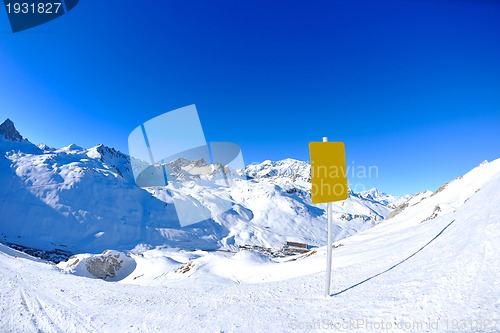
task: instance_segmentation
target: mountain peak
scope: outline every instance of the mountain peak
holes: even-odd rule
[[[290,158],[276,161],[266,160],[259,164],[254,164],[248,165],[245,169],[245,175],[251,179],[273,179],[277,177],[292,180],[302,179],[306,182],[310,182],[310,167],[308,163]]]
[[[7,140],[14,141],[18,141],[20,142],[24,140],[20,133],[19,133],[15,127],[14,123],[8,118],[1,124],[0,125],[0,134],[4,136]]]

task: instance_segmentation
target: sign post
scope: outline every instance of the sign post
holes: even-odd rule
[[[325,297],[329,296],[330,292],[331,277],[332,263],[332,245],[333,241],[332,226],[331,202],[327,202],[327,233],[328,231],[327,240],[327,264],[325,280]],[[327,142],[328,138],[323,136],[323,142]]]
[[[311,181],[312,185],[311,189],[312,199],[312,203],[327,203],[327,262],[325,284],[325,297],[330,295],[331,274],[332,266],[332,245],[333,241],[332,228],[332,208],[331,203],[335,201],[339,201],[347,199],[348,195],[348,187],[346,173],[345,147],[343,142],[328,142],[328,137],[323,137],[323,142],[310,142],[309,144],[311,167]]]

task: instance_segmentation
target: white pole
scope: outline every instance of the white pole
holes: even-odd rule
[[[327,258],[326,278],[325,297],[328,297],[330,294],[331,273],[332,269],[332,247],[333,237],[332,233],[331,208],[331,203],[327,203],[327,214],[328,222],[327,220],[328,226],[328,231]]]
[[[330,294],[331,273],[332,267],[332,242],[333,242],[331,214],[331,204],[330,201],[327,205],[327,230],[328,234],[327,239],[327,265],[326,269],[325,288],[325,297],[328,297]],[[323,142],[328,142],[328,138],[323,136]]]

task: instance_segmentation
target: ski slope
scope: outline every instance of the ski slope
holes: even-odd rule
[[[479,166],[464,176],[451,182],[432,196],[424,195],[417,201],[401,209],[400,213],[370,229],[336,242],[333,257],[332,295],[323,297],[326,248],[322,247],[306,255],[273,260],[252,251],[241,251],[237,253],[210,251],[189,251],[170,248],[137,247],[125,255],[136,263],[134,270],[118,281],[113,282],[81,276],[77,259],[90,258],[87,254],[79,255],[57,266],[34,259],[4,246],[0,247],[0,306],[0,332],[291,332],[295,331],[398,332],[500,332],[500,250],[500,159]]]

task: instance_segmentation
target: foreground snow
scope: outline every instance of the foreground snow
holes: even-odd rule
[[[432,196],[424,195],[421,200],[405,207],[400,213],[368,230],[337,242],[333,257],[332,296],[323,298],[325,248],[319,248],[310,255],[273,261],[254,252],[244,251],[237,253],[175,250],[171,248],[136,248],[129,255],[136,263],[135,269],[122,280],[111,282],[80,276],[66,264],[56,266],[36,260],[0,245],[0,331],[4,332],[220,332],[250,332],[329,331],[382,332],[410,331],[415,332],[500,332],[500,250],[500,160],[480,166]]]

